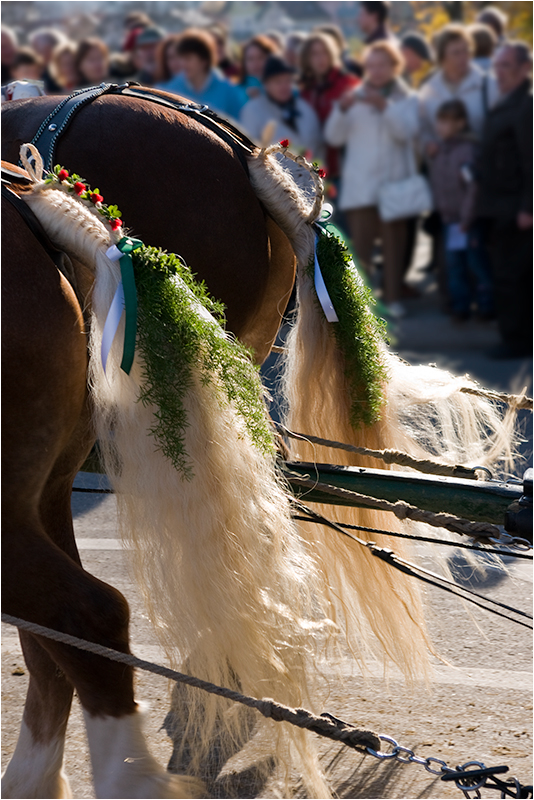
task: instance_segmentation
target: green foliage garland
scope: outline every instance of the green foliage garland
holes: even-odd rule
[[[384,400],[383,386],[387,379],[387,372],[382,358],[380,344],[385,338],[385,323],[371,312],[371,307],[375,301],[369,288],[364,285],[351,262],[352,258],[345,243],[330,231],[322,229],[317,244],[317,254],[324,281],[339,320],[329,326],[345,359],[345,374],[351,393],[351,424],[356,429],[364,425],[370,425],[379,419]],[[314,282],[314,260],[312,257],[307,270],[309,276]]]
[[[252,362],[250,353],[243,345],[221,333],[221,327],[199,313],[198,302],[223,325],[224,321],[224,307],[210,297],[204,283],[196,282],[189,268],[177,256],[145,245],[132,254],[138,297],[138,346],[144,360],[144,375],[140,402],[153,404],[157,409],[157,422],[151,431],[163,453],[186,478],[193,477],[185,449],[185,433],[188,423],[184,400],[193,383],[193,369],[199,369],[202,382],[216,392],[221,405],[232,403],[242,418],[254,443],[265,453],[274,453],[274,444],[262,398],[262,388],[258,370]]]

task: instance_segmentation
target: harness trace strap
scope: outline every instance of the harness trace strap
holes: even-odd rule
[[[134,82],[128,82],[122,85],[103,83],[98,86],[77,90],[58,104],[42,123],[32,141],[42,156],[45,170],[50,171],[55,161],[55,151],[58,140],[65,131],[74,117],[83,107],[104,94],[110,94],[145,100],[177,111],[195,119],[215,133],[230,146],[248,174],[246,156],[256,149],[256,145],[234,126],[204,105],[174,100],[170,97],[153,91]]]

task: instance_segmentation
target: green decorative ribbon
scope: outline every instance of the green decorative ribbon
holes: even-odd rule
[[[123,354],[120,367],[126,374],[130,373],[134,358],[137,332],[137,294],[131,253],[143,245],[143,241],[124,236],[116,245],[122,255],[120,259],[120,268],[124,294],[125,324]]]

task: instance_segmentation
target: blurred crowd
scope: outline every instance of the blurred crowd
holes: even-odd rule
[[[460,325],[474,315],[481,322],[497,319],[503,343],[491,354],[497,358],[519,357],[532,353],[532,55],[528,44],[508,38],[506,16],[498,7],[486,6],[472,25],[448,24],[429,41],[417,29],[398,37],[389,26],[389,2],[360,2],[357,23],[365,38],[358,58],[350,52],[341,29],[327,24],[306,33],[297,31],[285,36],[270,30],[238,45],[221,25],[175,32],[162,31],[145,13],[135,12],[126,15],[121,52],[111,52],[103,39],[92,37],[75,43],[53,28],[35,29],[21,45],[12,30],[2,27],[2,87],[13,81],[42,82],[44,93],[59,94],[108,81],[134,80],[204,104],[235,122],[261,147],[288,139],[292,152],[300,152],[325,167],[328,194],[338,224],[350,238],[356,258],[380,293],[392,319],[406,315],[404,300],[418,293],[404,279],[413,260],[418,230],[422,227],[432,240],[432,260],[427,269],[437,273],[445,311]]]

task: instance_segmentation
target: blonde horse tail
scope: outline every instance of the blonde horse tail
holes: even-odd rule
[[[71,196],[61,191],[36,192],[30,202],[53,241],[95,274],[91,301],[90,354],[89,373],[95,425],[106,472],[116,493],[120,533],[133,552],[135,576],[157,634],[173,664],[200,678],[258,697],[268,696],[293,707],[306,706],[320,713],[326,692],[324,675],[317,681],[318,668],[314,659],[315,649],[336,638],[336,627],[324,614],[316,566],[291,518],[289,493],[277,476],[274,456],[267,456],[253,442],[244,421],[231,402],[222,402],[222,388],[193,371],[191,386],[184,401],[188,420],[184,446],[192,473],[187,479],[162,452],[152,434],[160,410],[140,398],[145,377],[143,357],[137,349],[130,375],[121,370],[123,321],[109,353],[104,373],[101,352],[103,327],[120,278],[120,266],[105,255],[111,238],[103,223]],[[189,687],[179,696],[186,709],[181,736],[191,773],[201,775],[216,740],[221,763],[245,741],[251,727],[230,701]],[[293,757],[311,797],[331,797],[311,736],[301,730],[260,718],[272,753],[285,763],[288,777]]]
[[[286,425],[294,431],[374,449],[398,448],[422,458],[432,457],[451,463],[510,468],[513,460],[514,413],[503,415],[493,402],[462,393],[462,388],[475,386],[467,377],[457,377],[433,367],[412,367],[381,346],[382,361],[388,377],[383,387],[384,403],[380,419],[372,425],[354,428],[350,421],[352,398],[345,372],[345,363],[332,329],[318,305],[315,290],[306,268],[314,252],[314,234],[309,223],[314,214],[279,162],[263,151],[251,163],[251,179],[260,199],[293,243],[298,263],[298,303],[296,320],[287,338],[282,387],[286,408]],[[373,556],[368,549],[323,527],[306,523],[301,528],[322,569],[323,589],[331,604],[331,612],[357,656],[369,649],[391,658],[409,679],[426,672],[431,648],[424,621],[421,597],[414,581]],[[383,462],[300,441],[291,447],[293,457],[306,461],[388,469]],[[386,512],[332,506],[315,508],[334,520],[389,532],[399,531],[398,521]],[[358,531],[358,536],[409,557],[410,550],[401,540],[387,535]]]

